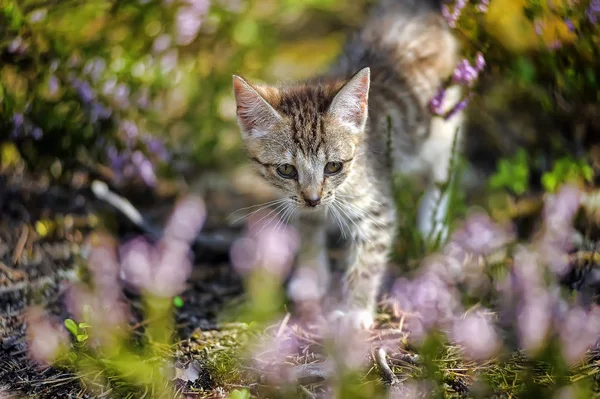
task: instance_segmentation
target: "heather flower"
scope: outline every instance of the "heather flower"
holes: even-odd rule
[[[433,113],[437,115],[441,115],[445,112],[443,110],[443,106],[445,95],[445,89],[441,86],[437,93],[430,102],[430,108]]]
[[[489,5],[489,0],[482,0],[476,7],[479,12],[485,13],[488,11]]]
[[[45,9],[39,9],[32,12],[29,17],[29,21],[32,23],[36,23],[41,21],[45,19],[47,15],[47,10]]]
[[[573,307],[567,311],[563,320],[561,320],[559,327],[559,335],[562,353],[565,360],[569,365],[573,365],[582,360],[586,352],[600,340],[600,308],[595,304],[589,312],[579,307]]]
[[[71,81],[73,86],[77,92],[84,103],[89,103],[95,99],[95,94],[89,83],[85,81],[76,78]]]
[[[570,32],[574,32],[575,30],[575,28],[573,22],[572,23],[571,19],[567,18],[566,20],[565,18],[565,23],[567,26]]]
[[[451,334],[453,341],[460,345],[467,355],[469,357],[476,360],[486,360],[490,358],[499,350],[501,346],[498,335],[489,317],[481,312],[468,314],[463,318],[456,320],[453,324]]]
[[[164,34],[159,36],[154,40],[153,45],[153,51],[156,53],[160,53],[168,49],[171,44],[172,38],[168,35]]]
[[[129,102],[130,88],[126,84],[123,83],[116,85],[113,94],[113,99],[118,107],[122,109],[126,108],[131,103]]]
[[[469,97],[462,99],[457,105],[452,108],[450,112],[446,115],[445,119],[448,119],[452,117],[458,113],[466,108],[468,104],[471,97],[471,95],[467,96]]]
[[[284,278],[290,271],[299,243],[299,238],[297,233],[293,228],[277,217],[270,217],[270,213],[262,214],[260,212],[250,217],[247,228],[247,233],[240,243],[235,243],[231,250],[233,265],[240,274],[244,275],[256,268],[261,268],[280,278]],[[245,254],[248,258],[244,259]]]
[[[45,312],[40,307],[32,307],[25,313],[26,329],[26,337],[28,345],[28,352],[32,359],[43,365],[49,365],[55,361],[63,352],[68,347],[69,341],[68,335],[65,329],[57,323],[53,322]]]
[[[478,77],[480,72],[484,69],[485,65],[485,61],[483,56],[480,52],[476,56],[476,65],[472,66],[467,59],[463,59],[457,66],[453,74],[452,80],[456,83],[472,87]]]
[[[524,299],[519,308],[517,316],[517,328],[519,336],[519,342],[522,348],[531,354],[535,354],[542,349],[548,337],[550,331],[552,320],[552,304],[550,295],[546,292],[542,291],[536,296],[530,295]]]
[[[480,255],[487,256],[500,249],[516,238],[513,229],[509,227],[502,227],[497,224],[485,213],[476,213],[468,217],[468,218],[461,227],[452,234],[452,241],[463,247],[466,250],[476,255]]]
[[[412,315],[407,320],[406,325],[407,329],[415,338],[420,339],[428,329],[446,325],[451,321],[462,311],[459,299],[458,293],[454,287],[442,280],[440,276],[430,271],[418,275],[414,280],[400,279],[396,281],[392,290],[392,299],[403,313]]]
[[[51,75],[48,81],[48,91],[51,96],[55,95],[58,92],[60,84],[58,79],[55,75]]]
[[[555,196],[546,200],[542,214],[544,225],[541,236],[538,240],[537,245],[542,258],[551,268],[555,273],[562,276],[567,272],[569,267],[566,257],[567,253],[573,248],[576,231],[572,224],[574,218],[580,208],[581,195],[579,191],[576,187],[568,186],[563,186]]]
[[[209,0],[186,0],[186,5],[179,8],[176,16],[177,38],[177,43],[180,45],[188,45],[193,41],[198,33],[203,21],[204,17],[208,11],[209,5]]]
[[[164,162],[169,161],[170,155],[165,146],[164,142],[161,140],[147,135],[144,139],[147,145],[150,152],[155,155]]]
[[[600,16],[600,0],[592,0],[589,5],[588,9],[586,11],[586,15],[591,24],[595,24],[597,23]]]
[[[13,39],[9,45],[8,50],[11,53],[18,53],[23,51],[24,47],[24,43],[22,37],[19,36],[14,39]]]
[[[156,256],[155,250],[148,241],[142,238],[137,238],[126,243],[119,248],[121,264],[119,277],[125,284],[128,289],[137,292],[149,289],[152,284],[153,264],[155,260]]]
[[[442,4],[442,13],[448,23],[450,27],[454,28],[462,12],[462,9],[467,5],[467,0],[457,0],[451,13],[448,4]]]

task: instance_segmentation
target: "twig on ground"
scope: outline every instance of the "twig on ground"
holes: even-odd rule
[[[397,376],[393,372],[389,366],[386,359],[387,354],[384,348],[379,348],[375,354],[374,358],[377,365],[381,373],[382,377],[386,383],[393,386],[398,385],[401,383]]]
[[[23,228],[22,232],[19,238],[13,254],[12,261],[13,264],[16,264],[20,258],[26,245],[29,233],[29,229],[27,225],[24,225]]]
[[[327,362],[320,363],[304,364],[296,366],[292,369],[291,373],[294,380],[301,384],[308,384],[322,381],[327,379],[331,374],[331,365]]]
[[[316,399],[317,397],[316,395],[311,392],[305,387],[303,385],[299,385],[299,389],[309,398],[312,399]]]

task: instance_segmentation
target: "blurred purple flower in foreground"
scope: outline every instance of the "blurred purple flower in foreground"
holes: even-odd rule
[[[161,297],[171,297],[179,294],[184,290],[186,281],[192,270],[190,247],[205,221],[206,213],[203,201],[196,197],[188,196],[178,203],[167,224],[161,241],[155,246],[150,245],[145,239],[141,238],[133,240],[121,246],[120,251],[121,264],[120,269],[120,278],[131,290],[150,292]]]
[[[467,313],[464,317],[455,321],[452,327],[451,334],[453,341],[462,347],[468,357],[477,360],[487,360],[497,353],[501,349],[501,344],[496,330],[489,316],[483,312]]]
[[[46,314],[44,310],[38,307],[30,307],[25,315],[25,319],[27,327],[27,339],[29,354],[35,361],[42,365],[49,365],[57,359],[69,345],[69,339],[67,331],[57,322],[55,322]]]
[[[188,45],[193,41],[198,33],[204,18],[208,11],[210,4],[210,0],[185,0],[177,12],[176,18],[177,38],[177,44],[182,45]]]
[[[496,223],[486,214],[482,212],[478,212],[468,217],[461,227],[453,233],[451,241],[457,244],[474,255],[487,256],[500,249],[505,246],[516,238],[515,232],[513,226],[501,226]]]
[[[588,19],[592,24],[596,24],[597,23],[599,18],[600,18],[600,0],[592,0],[589,5],[588,9],[586,11],[586,15]]]
[[[291,269],[294,258],[299,246],[299,238],[296,231],[277,217],[269,217],[270,213],[265,214],[258,212],[249,218],[246,235],[235,242],[231,249],[231,257],[234,268],[242,275],[246,275],[255,268],[261,268],[280,279],[284,279]]]
[[[66,292],[66,303],[68,311],[78,321],[84,321],[92,325],[102,326],[102,329],[92,329],[92,333],[97,334],[103,339],[111,340],[110,333],[127,323],[129,316],[128,309],[123,296],[119,282],[119,272],[120,266],[116,254],[116,242],[110,237],[102,235],[93,235],[89,240],[88,268],[93,282],[93,289],[82,283],[73,283]]]
[[[569,185],[562,187],[555,196],[546,200],[542,215],[544,226],[537,242],[538,250],[542,257],[543,261],[549,265],[554,273],[561,276],[568,272],[569,264],[567,260],[568,252],[573,248],[576,231],[573,225],[573,220],[579,210],[581,198],[581,194],[577,188]]]
[[[582,360],[588,349],[598,343],[600,336],[600,307],[593,305],[592,309],[587,311],[579,307],[573,307],[568,310],[564,318],[558,327],[562,353],[564,358],[568,365],[573,365]]]

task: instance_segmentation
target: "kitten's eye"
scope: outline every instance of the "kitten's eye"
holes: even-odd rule
[[[330,162],[325,165],[325,174],[329,175],[333,175],[341,171],[342,167],[343,166],[341,162]]]
[[[281,177],[289,179],[295,178],[297,176],[297,172],[294,166],[293,166],[289,164],[283,164],[276,168],[277,172]]]

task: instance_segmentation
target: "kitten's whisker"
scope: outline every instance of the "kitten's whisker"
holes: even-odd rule
[[[260,234],[263,230],[263,229],[269,225],[277,218],[281,219],[281,216],[282,212],[286,212],[290,204],[286,201],[278,206],[276,209],[276,213],[266,222],[256,234],[256,236],[260,235]]]
[[[275,212],[275,215],[272,217],[276,217],[284,208],[285,210],[286,203],[281,203],[276,207],[269,212],[256,222],[256,224],[260,224],[263,220],[271,215]],[[273,218],[271,218],[270,220],[263,225],[259,231],[259,233],[261,232],[263,228],[271,222]]]
[[[377,220],[368,213],[368,212],[354,204],[350,202],[341,200],[343,201],[339,201],[345,205],[350,207],[349,211],[351,211],[356,215],[367,218],[368,219],[372,222],[379,228],[383,230],[385,228],[389,228],[388,224]]]
[[[241,211],[246,210],[252,209],[258,207],[260,209],[255,210],[232,221],[231,224],[234,224],[243,219],[251,216],[261,211],[262,210],[274,205],[284,202],[287,199],[283,198],[282,199],[278,199],[255,205],[247,207],[241,208],[235,211],[228,215],[226,219],[230,218],[235,214]]]
[[[341,202],[337,205],[341,205],[339,207],[339,209],[349,221],[353,223],[357,230],[357,233],[364,236],[364,235],[360,227],[352,217],[348,214],[347,209],[346,209],[343,207]],[[367,241],[369,241],[370,243],[370,241],[367,237]],[[355,241],[357,240],[352,240]]]
[[[346,230],[345,232],[344,227],[342,224],[342,219],[340,215],[339,216],[339,211],[336,209],[334,201],[330,204],[333,205],[328,209],[331,210],[332,217],[338,226],[342,235],[342,239],[346,239]]]

